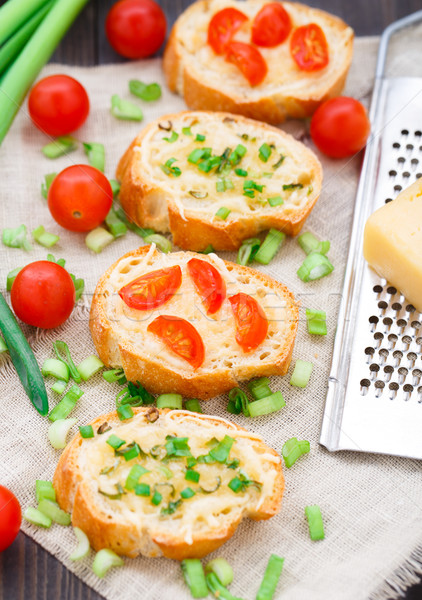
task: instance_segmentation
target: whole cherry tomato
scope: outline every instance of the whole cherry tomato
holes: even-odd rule
[[[254,19],[252,25],[252,42],[258,46],[269,47],[274,47],[285,41],[291,31],[292,25],[290,16],[281,3],[273,2],[263,6]]]
[[[255,86],[261,83],[267,74],[268,68],[265,60],[257,48],[247,43],[233,41],[226,44],[226,61],[235,64],[249,82],[251,86]]]
[[[187,264],[188,271],[192,279],[197,292],[200,296],[206,310],[207,314],[213,314],[219,310],[226,296],[226,285],[219,271],[212,265],[208,262],[200,259],[192,258]]]
[[[324,33],[320,26],[314,23],[298,27],[293,33],[290,42],[290,52],[297,65],[301,70],[310,71],[320,70],[326,67],[329,62],[329,47]]]
[[[158,307],[170,300],[181,285],[182,278],[182,274],[179,264],[171,267],[157,270],[139,277],[120,289],[119,294],[127,306],[139,310],[150,310]]]
[[[4,486],[0,485],[0,553],[11,545],[17,536],[21,525],[21,510],[19,502],[13,493]]]
[[[231,40],[236,32],[240,29],[244,22],[248,21],[248,17],[238,10],[234,8],[225,8],[218,12],[211,18],[208,29],[208,42],[217,54],[224,54],[227,45]]]
[[[231,305],[235,320],[236,326],[236,332],[235,336],[237,342],[246,353],[254,350],[263,342],[266,337],[268,329],[268,321],[262,308],[254,298],[247,294],[241,292],[228,298]]]
[[[200,335],[193,325],[186,320],[175,316],[165,316],[163,315],[156,318],[148,325],[147,330],[161,339],[169,349],[179,356],[187,361],[195,369],[201,366],[205,357],[205,351],[203,342]]]

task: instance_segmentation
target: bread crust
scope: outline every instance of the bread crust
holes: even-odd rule
[[[220,368],[216,373],[191,373],[177,372],[162,364],[158,358],[155,360],[139,355],[127,341],[120,339],[114,331],[106,312],[105,301],[106,297],[105,290],[109,277],[121,260],[128,257],[142,257],[149,251],[150,246],[143,246],[126,254],[113,264],[99,280],[92,301],[90,319],[90,329],[93,341],[99,356],[107,367],[122,367],[129,381],[140,381],[150,392],[158,394],[175,392],[187,397],[195,397],[205,400],[228,391],[237,385],[239,381],[261,376],[285,375],[290,365],[299,318],[298,307],[291,292],[281,283],[274,280],[259,271],[224,261],[239,273],[271,285],[274,290],[284,297],[289,304],[290,316],[288,329],[283,347],[279,350],[272,363],[238,366],[236,378],[231,368]]]
[[[120,555],[133,558],[141,554],[151,557],[163,556],[177,560],[188,558],[201,558],[218,548],[232,536],[243,518],[248,516],[254,520],[269,519],[280,511],[284,485],[281,461],[273,463],[276,473],[273,494],[265,500],[258,510],[244,510],[240,516],[221,529],[214,526],[202,534],[194,533],[192,537],[192,543],[187,543],[182,536],[172,532],[146,528],[139,530],[133,524],[113,512],[113,518],[109,517],[110,513],[102,509],[95,500],[95,495],[79,464],[79,454],[85,441],[78,433],[68,445],[60,457],[53,479],[53,483],[56,493],[57,501],[62,509],[72,513],[72,524],[85,532],[94,550],[98,551],[103,548],[108,548]],[[220,426],[222,421],[228,425],[230,436],[236,438],[236,432],[247,430],[237,425],[214,417],[180,411],[172,411],[194,422],[200,427],[203,422],[214,423]],[[116,411],[98,417],[90,423],[95,431],[105,422],[111,425],[120,424]],[[271,454],[279,458],[277,452],[268,446],[253,434],[249,433],[249,438],[259,453]],[[135,415],[142,414],[146,417],[150,407],[133,408]],[[168,409],[159,409],[160,416],[169,413]]]
[[[197,110],[208,110],[225,111],[234,113],[273,124],[278,124],[289,118],[297,118],[301,119],[311,116],[321,103],[340,94],[344,86],[353,55],[353,31],[340,19],[322,10],[295,3],[295,7],[306,13],[311,21],[314,15],[323,16],[331,26],[336,29],[346,37],[346,57],[329,86],[321,86],[315,94],[311,95],[307,92],[306,87],[295,95],[263,91],[262,96],[256,99],[248,98],[246,94],[238,93],[229,95],[210,85],[205,78],[200,77],[184,64],[180,40],[183,40],[183,32],[180,18],[175,22],[164,53],[163,68],[167,83],[171,91],[183,95],[188,107]],[[200,12],[208,10],[209,0],[199,0],[186,10]],[[288,2],[282,2],[288,11],[292,3]],[[242,10],[241,2],[238,9]]]

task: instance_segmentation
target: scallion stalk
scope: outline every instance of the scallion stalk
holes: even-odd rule
[[[7,351],[8,349],[6,344],[3,338],[0,335],[0,354]]]
[[[221,206],[215,214],[215,216],[223,220],[226,220],[229,215],[231,211],[227,208],[223,206],[222,208]]]
[[[125,223],[118,217],[114,209],[112,207],[105,219],[105,222],[112,235],[116,238],[124,236],[127,232],[127,227]]]
[[[233,388],[229,393],[229,402],[227,408],[228,412],[232,414],[240,414],[240,412],[243,412],[244,416],[248,417],[249,416],[249,408],[248,410],[249,403],[248,399],[245,393],[239,388]]]
[[[91,355],[82,361],[77,367],[77,369],[83,381],[86,381],[100,371],[104,367],[104,363],[95,355]]]
[[[71,522],[71,516],[59,507],[59,506],[56,502],[46,499],[44,499],[39,502],[38,506],[38,510],[53,521],[63,526],[68,526]]]
[[[107,382],[111,383],[118,382],[119,384],[123,384],[127,382],[123,369],[119,368],[117,369],[113,369],[103,372],[103,377]]]
[[[266,376],[261,378],[257,379],[251,381],[247,384],[251,394],[253,396],[254,400],[258,400],[270,396],[272,393],[269,387],[269,380]]]
[[[253,402],[249,403],[249,412],[251,417],[266,415],[279,410],[285,406],[285,401],[280,391],[274,393],[269,396]]]
[[[165,408],[181,410],[182,408],[182,396],[179,394],[163,394],[158,396],[156,402],[157,408]]]
[[[272,600],[274,596],[279,579],[281,575],[284,563],[284,559],[272,553],[269,560],[265,571],[264,576],[257,594],[256,600]]]
[[[304,251],[307,255],[314,252],[324,255],[329,251],[330,247],[330,241],[320,241],[310,232],[306,232],[298,236],[297,240],[300,246]]]
[[[171,251],[172,247],[170,240],[159,234],[152,234],[144,237],[144,241],[148,244],[155,243],[158,248],[164,253],[168,253]]]
[[[311,362],[298,359],[295,364],[295,366],[290,380],[290,384],[296,387],[305,388],[309,381],[311,374],[313,366]]]
[[[206,598],[208,595],[208,589],[203,568],[200,559],[185,559],[180,563],[185,581],[189,588],[193,598]]]
[[[291,468],[296,461],[304,454],[309,453],[310,449],[310,443],[306,440],[298,441],[296,437],[292,437],[283,444],[282,450],[282,454],[285,464],[287,468]]]
[[[190,411],[199,413],[203,413],[201,406],[198,399],[187,399],[185,403],[185,409]]]
[[[232,582],[234,577],[233,570],[229,563],[223,558],[215,558],[207,563],[205,568],[205,572],[208,573],[212,572],[216,575],[223,586],[227,586]]]
[[[92,569],[95,575],[100,578],[104,577],[111,567],[116,567],[123,566],[125,561],[110,549],[102,549],[97,553],[95,557],[92,565]]]
[[[325,255],[313,252],[308,254],[297,272],[298,277],[303,281],[306,282],[317,280],[330,274],[335,268]]]
[[[23,518],[30,523],[41,527],[48,528],[52,525],[52,520],[44,514],[39,510],[32,507],[28,507],[23,514]]]
[[[323,522],[320,507],[317,505],[305,506],[305,514],[308,521],[309,531],[310,536],[312,541],[322,540],[325,536]]]
[[[35,489],[37,503],[44,499],[53,500],[51,501],[56,501],[56,494],[52,482],[43,480],[36,480]]]
[[[41,225],[32,231],[32,235],[36,242],[45,247],[49,248],[55,245],[60,239],[58,235],[53,234],[46,232],[44,226]]]
[[[57,449],[61,449],[65,448],[66,444],[66,439],[68,434],[70,430],[75,424],[78,420],[75,418],[60,418],[58,419],[54,419],[54,421],[50,426],[48,430],[48,438],[53,448]]]
[[[111,112],[114,117],[123,120],[141,121],[143,118],[143,113],[141,109],[136,105],[128,101],[121,98],[116,94],[114,94],[111,99]]]
[[[45,175],[44,177],[44,181],[41,185],[41,195],[47,200],[48,196],[48,192],[51,185],[53,181],[57,174],[55,171],[54,173],[50,173]]]
[[[2,234],[2,241],[4,245],[13,248],[18,248],[29,251],[33,248],[27,238],[27,227],[23,224],[15,228],[7,228],[3,229]],[[0,105],[1,103],[1,87],[0,89]]]
[[[145,101],[149,102],[157,100],[161,97],[161,86],[157,83],[146,84],[138,80],[129,80],[129,89],[132,94],[136,96]]]
[[[62,360],[62,362],[66,363],[69,369],[70,375],[76,383],[80,383],[82,379],[72,359],[68,345],[62,341],[58,340],[52,345],[58,359]],[[64,353],[66,361],[62,356]]]
[[[82,438],[87,439],[93,438],[95,434],[92,425],[87,425],[85,426],[80,426],[79,428],[79,432]]]
[[[265,239],[255,255],[255,260],[260,263],[265,265],[269,264],[269,263],[276,254],[283,243],[286,237],[286,235],[282,232],[274,229],[270,229]]]
[[[71,135],[59,137],[55,140],[45,145],[42,149],[43,154],[50,159],[55,159],[65,155],[77,149],[78,147],[78,141],[74,138]]]
[[[118,196],[120,191],[120,184],[117,180],[113,179],[110,179],[109,181],[112,189],[113,197],[114,198]]]
[[[102,227],[97,227],[88,233],[85,240],[86,245],[88,248],[96,253],[99,253],[115,239],[112,234]]]
[[[313,335],[327,335],[326,316],[326,312],[321,310],[306,309],[307,328],[309,333]]]
[[[50,413],[49,416],[49,420],[54,421],[65,419],[75,407],[78,400],[84,393],[77,385],[73,385],[62,399]]]
[[[88,158],[89,164],[104,173],[105,167],[105,148],[102,143],[94,142],[83,142],[83,147],[86,154]]]
[[[70,374],[69,369],[66,363],[61,360],[57,359],[46,359],[43,364],[41,371],[44,377],[50,376],[54,377],[65,382],[69,381]]]
[[[17,267],[8,273],[7,276],[6,287],[7,291],[11,291],[12,286],[15,279],[17,275],[22,268],[23,267]]]
[[[0,9],[0,44],[2,44],[12,36],[16,31],[21,30],[22,26],[39,10],[46,4],[47,0],[8,0]]]
[[[223,439],[216,446],[210,450],[209,455],[215,460],[220,463],[226,462],[229,456],[231,448],[235,442],[235,440],[226,434]]]
[[[215,597],[219,600],[243,600],[233,596],[226,587],[222,585],[215,573],[211,572],[206,575],[206,579],[207,585],[209,589]]]
[[[123,405],[118,406],[116,410],[118,416],[121,421],[127,420],[133,417],[134,415],[132,407],[129,405],[121,404]]]
[[[128,491],[133,491],[138,483],[141,476],[147,473],[150,473],[150,471],[146,469],[141,465],[137,464],[132,467],[130,471],[126,480],[125,487]]]
[[[243,241],[240,247],[238,252],[237,263],[244,266],[251,262],[254,258],[260,247],[261,243],[259,238],[250,238]]]
[[[53,385],[51,388],[52,391],[60,395],[64,392],[67,386],[67,382],[66,382],[62,380],[57,380]]]
[[[73,527],[74,533],[78,542],[78,546],[76,548],[68,558],[73,561],[80,560],[84,558],[89,555],[90,549],[90,545],[88,537],[81,529],[77,527]]]

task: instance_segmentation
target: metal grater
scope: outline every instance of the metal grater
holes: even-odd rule
[[[367,147],[357,194],[348,261],[346,269],[320,441],[329,451],[350,450],[390,454],[422,459],[422,315],[390,284],[376,275],[365,262],[362,251],[364,226],[368,216],[385,203],[394,200],[398,193],[422,176],[422,77],[389,77],[385,76],[387,55],[393,34],[404,35],[409,27],[422,22],[422,10],[393,24],[387,28],[381,37],[370,116],[372,131]],[[418,51],[422,52],[422,37]],[[414,58],[420,62],[420,55]]]

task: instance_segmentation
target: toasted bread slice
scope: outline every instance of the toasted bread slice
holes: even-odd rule
[[[204,556],[216,549],[233,535],[242,518],[247,517],[256,520],[268,519],[279,512],[284,488],[284,482],[280,456],[263,442],[259,436],[223,419],[184,411],[172,411],[144,407],[134,409],[134,417],[121,423],[115,412],[97,418],[92,424],[95,434],[93,438],[83,439],[78,433],[61,455],[53,480],[58,502],[63,509],[72,513],[72,523],[86,533],[94,549],[110,548],[120,555],[134,557],[140,554],[150,557],[165,556],[177,560]],[[227,459],[220,462],[212,457],[212,449],[228,435],[232,445]],[[183,456],[175,456],[171,441],[167,436],[187,439]],[[198,481],[186,479],[188,454],[192,457],[207,456],[206,460],[192,461],[190,470],[200,475]],[[128,445],[138,444],[139,454],[130,460],[125,460],[124,452]],[[136,464],[147,470],[130,484],[127,477]],[[115,451],[107,442],[113,434],[125,443]],[[233,490],[228,484],[235,478],[244,483]],[[134,487],[138,482],[143,485],[143,489]],[[101,425],[105,433],[97,433]],[[153,501],[154,491],[160,493]],[[190,487],[190,492],[180,493]]]
[[[288,118],[302,118],[312,115],[321,102],[341,94],[351,62],[353,50],[353,30],[340,19],[320,10],[297,3],[282,2],[290,17],[293,25],[292,31],[286,41],[276,47],[259,49],[268,66],[268,73],[259,85],[252,87],[236,66],[225,61],[224,55],[216,55],[207,41],[208,26],[213,15],[226,7],[235,7],[250,18],[235,35],[233,40],[250,43],[251,37],[251,24],[254,17],[264,5],[269,3],[265,0],[248,0],[240,2],[233,0],[200,0],[187,8],[174,25],[165,51],[163,64],[167,82],[171,90],[183,96],[190,109],[228,111],[271,123],[279,123]],[[299,69],[290,53],[290,39],[294,28],[314,22],[321,27],[327,40],[329,51],[329,63],[324,69],[309,72]]]
[[[201,251],[211,244],[215,250],[236,250],[244,240],[270,228],[276,228],[290,235],[297,235],[318,198],[322,184],[322,167],[312,151],[289,135],[276,128],[251,120],[225,113],[185,112],[166,116],[148,125],[134,141],[118,164],[117,177],[121,182],[120,201],[129,218],[142,227],[149,227],[161,232],[171,231],[175,244],[184,249]],[[220,157],[221,162],[208,170],[210,163],[200,156],[202,150],[203,156]],[[231,211],[225,219],[215,215],[222,206]]]
[[[298,322],[298,311],[293,296],[285,286],[260,272],[222,260],[214,254],[202,255],[186,252],[163,254],[152,245],[142,247],[125,255],[107,270],[98,282],[92,302],[90,324],[91,334],[101,360],[108,366],[123,368],[129,381],[139,381],[152,393],[176,392],[188,397],[209,398],[233,388],[240,381],[254,377],[286,373],[290,363]],[[118,294],[119,290],[141,276],[154,271],[175,266],[180,266],[182,276],[180,288],[165,304],[153,310],[138,310],[127,305]],[[147,328],[158,315],[174,316],[184,319],[194,326],[203,341],[205,352],[203,363],[197,368],[178,355]],[[236,330],[235,319],[229,298],[241,292],[247,294],[256,300],[263,311],[268,322],[268,330],[265,338],[254,350],[245,352],[235,338]],[[187,263],[194,257],[212,265],[220,274],[226,286],[226,296],[219,310],[211,315],[207,313],[187,269]]]

